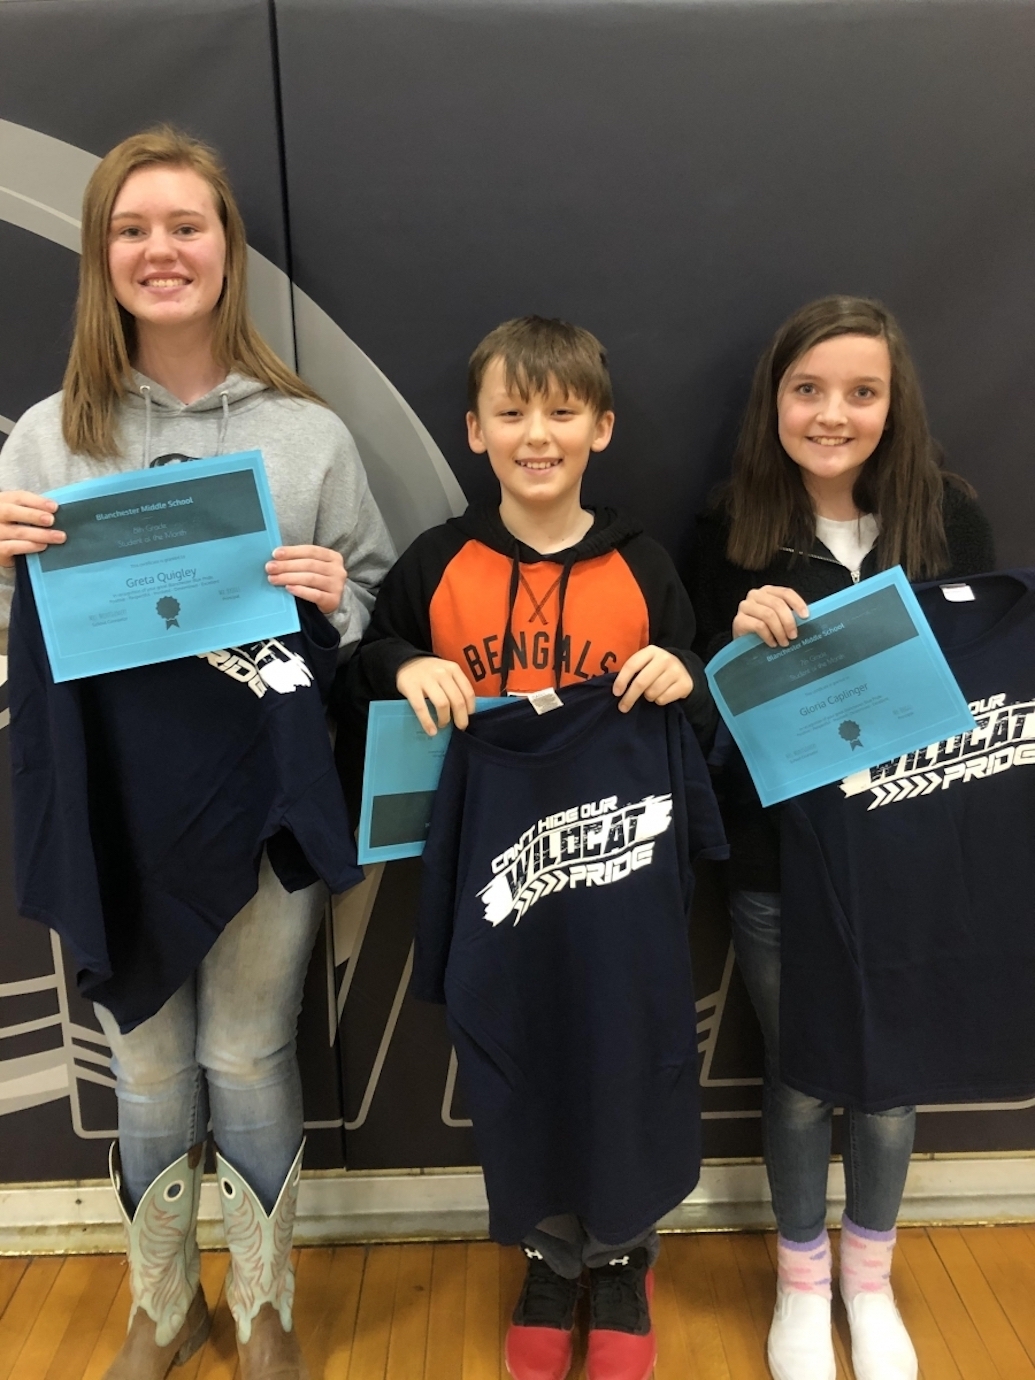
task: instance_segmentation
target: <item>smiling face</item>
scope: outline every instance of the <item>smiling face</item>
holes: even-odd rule
[[[113,290],[119,303],[136,319],[139,332],[168,331],[197,325],[211,319],[223,289],[226,240],[212,191],[205,179],[189,168],[158,164],[142,168],[127,177],[115,201],[110,222],[108,261]]]
[[[610,441],[614,419],[612,411],[597,415],[591,404],[565,393],[554,383],[546,393],[534,393],[527,401],[507,385],[503,360],[494,357],[485,369],[476,412],[467,413],[468,438],[472,451],[486,453],[505,497],[523,506],[533,505],[539,510],[562,506],[577,497],[590,454],[604,449]]]
[[[801,468],[803,483],[814,499],[850,488],[881,440],[890,409],[892,368],[888,346],[881,337],[842,334],[815,345],[791,365],[780,382],[777,398],[778,437],[788,456]]]

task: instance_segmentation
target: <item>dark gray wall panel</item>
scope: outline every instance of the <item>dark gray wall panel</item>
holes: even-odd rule
[[[6,0],[0,9],[0,118],[33,128],[100,156],[124,138],[149,125],[169,121],[216,145],[226,160],[248,230],[250,244],[282,268],[287,267],[270,10],[266,0]]]
[[[70,302],[74,302],[79,258],[72,251],[0,220],[0,271],[3,277],[3,289],[0,293],[0,414],[14,420],[39,398],[60,388],[71,339]],[[0,446],[5,438],[0,431]]]
[[[615,442],[592,469],[588,489],[631,508],[681,558],[688,549],[691,513],[725,468],[754,357],[784,315],[810,297],[834,291],[879,295],[899,314],[917,352],[935,428],[954,466],[974,480],[993,518],[1005,564],[1035,560],[1035,497],[1025,475],[1035,418],[1035,341],[1028,325],[1035,307],[1035,82],[1035,7],[1001,0],[792,3],[532,3],[510,0],[408,3],[404,0],[278,0],[278,19],[295,278],[394,380],[430,428],[471,498],[493,492],[488,467],[466,450],[462,428],[464,361],[478,337],[504,317],[529,311],[566,315],[596,330],[611,350],[619,402]]]

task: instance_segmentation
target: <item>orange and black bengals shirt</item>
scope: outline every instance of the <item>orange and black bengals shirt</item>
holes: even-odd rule
[[[685,710],[701,732],[709,731],[714,715],[701,661],[690,650],[696,626],[690,600],[665,549],[611,509],[596,510],[591,530],[574,548],[544,555],[519,542],[504,526],[495,505],[483,505],[422,534],[403,555],[383,582],[366,636],[349,664],[349,700],[362,710],[371,699],[395,698],[398,668],[417,655],[433,654],[459,664],[480,696],[521,693],[582,682],[620,669],[632,654],[650,643],[668,649],[685,663],[695,684]]]

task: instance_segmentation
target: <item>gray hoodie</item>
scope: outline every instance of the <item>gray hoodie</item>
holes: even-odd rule
[[[262,451],[284,545],[314,544],[340,551],[349,575],[340,607],[331,617],[346,649],[360,641],[378,588],[395,557],[393,545],[371,494],[356,446],[347,428],[332,411],[316,403],[286,397],[255,380],[233,373],[211,393],[188,405],[136,371],[118,419],[119,455],[100,462],[68,450],[61,432],[61,393],[48,397],[22,415],[0,453],[0,490],[21,489],[37,493],[108,473],[145,468],[168,456],[199,458],[254,449]],[[0,567],[0,655],[5,654],[14,571]]]

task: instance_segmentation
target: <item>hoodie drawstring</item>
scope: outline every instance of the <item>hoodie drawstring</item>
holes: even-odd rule
[[[141,468],[148,468],[150,464],[151,438],[152,406],[151,387],[144,383],[139,389],[144,398],[145,408],[145,422],[142,464]]]
[[[222,408],[222,414],[217,437],[217,455],[222,455],[224,448],[230,418],[229,413],[228,391],[224,389],[220,393]]]
[[[152,386],[148,383],[140,383],[137,388],[144,401],[145,410],[142,467],[147,468],[152,466],[153,430],[160,410],[153,410]],[[225,452],[230,421],[230,387],[223,387],[219,393],[221,412],[217,434],[215,455],[221,455]],[[176,457],[165,457],[166,460],[189,458],[176,455]],[[185,414],[190,415],[188,409],[184,409]],[[206,405],[206,413],[211,404]]]
[[[575,559],[574,552],[569,552],[565,558],[560,579],[558,598],[558,611],[555,635],[554,658],[554,668],[555,689],[559,691],[561,684],[564,643],[563,616],[567,590]]]
[[[513,630],[513,620],[520,580],[520,556],[518,547],[515,541],[512,552],[512,563],[509,589],[507,618],[504,632],[501,674],[500,697],[506,696],[509,677],[514,661],[515,640]]]
[[[516,640],[513,630],[513,620],[520,581],[520,559],[519,548],[515,542],[513,549],[506,624],[504,633],[501,672],[500,697],[507,696],[509,675],[513,667],[516,645]],[[573,549],[564,557],[558,588],[558,610],[555,631],[553,658],[554,688],[559,690],[561,686],[564,656],[564,635],[563,616],[568,585],[577,556]]]

